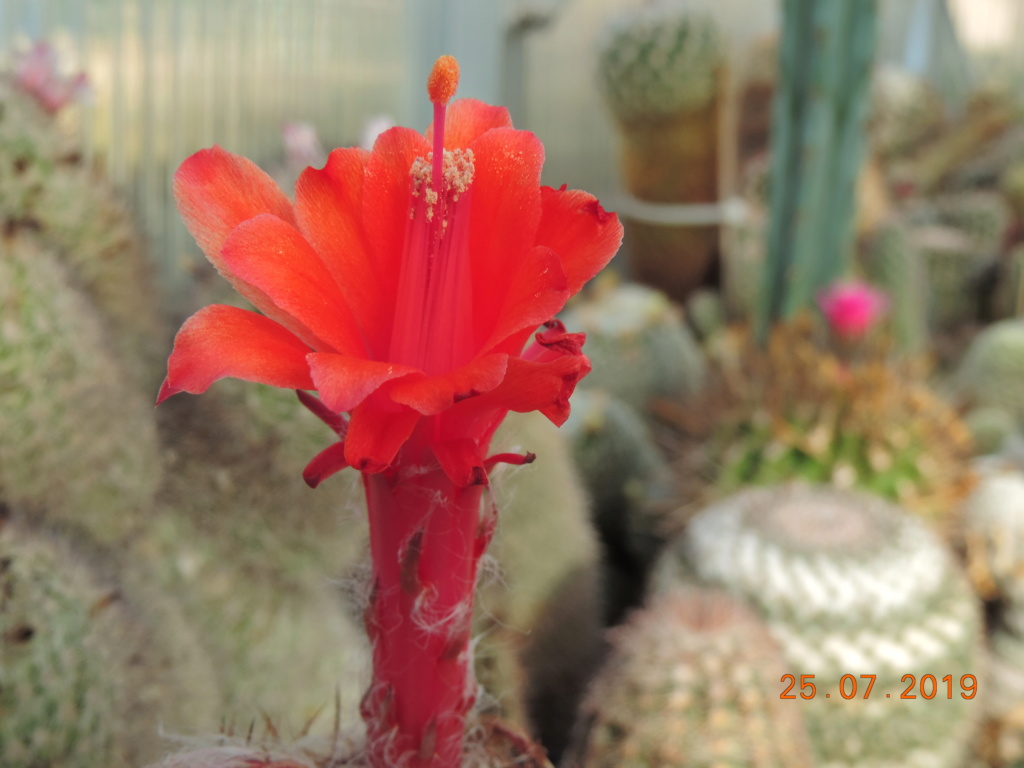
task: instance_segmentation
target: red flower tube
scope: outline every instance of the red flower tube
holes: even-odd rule
[[[187,158],[175,176],[175,192],[182,218],[212,263],[260,313],[215,304],[197,312],[179,330],[158,402],[180,391],[200,393],[224,375],[299,390],[300,399],[335,430],[340,440],[313,459],[303,475],[312,487],[348,465],[363,475],[370,525],[373,589],[365,620],[374,648],[374,677],[363,703],[371,765],[448,768],[459,765],[466,716],[475,698],[469,635],[476,570],[495,524],[495,512],[482,504],[489,468],[497,461],[523,463],[533,456],[488,455],[492,435],[508,411],[540,411],[556,424],[565,422],[574,385],[589,371],[582,335],[569,333],[552,317],[612,258],[622,238],[621,224],[588,193],[539,186],[543,149],[535,135],[513,129],[507,110],[464,98],[447,106],[459,80],[456,60],[442,56],[427,81],[435,118],[425,136],[401,127],[383,132],[372,149],[334,149],[323,169],[305,169],[297,184],[295,205],[252,162],[214,147]]]

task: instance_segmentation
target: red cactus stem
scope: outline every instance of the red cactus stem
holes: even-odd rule
[[[392,471],[363,474],[370,524],[373,588],[365,619],[373,650],[374,678],[361,707],[368,729],[368,757],[373,768],[457,768],[460,764],[466,717],[476,698],[470,641],[473,595],[479,561],[494,528],[489,519],[481,516],[483,485],[459,487],[442,471],[430,448],[431,425],[427,419],[401,451]]]

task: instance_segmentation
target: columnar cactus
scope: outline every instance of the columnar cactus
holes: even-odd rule
[[[0,164],[0,220],[8,231],[27,229],[67,265],[76,282],[94,301],[111,334],[112,345],[132,374],[144,385],[155,386],[156,350],[164,329],[142,242],[127,206],[100,176],[82,162],[81,149],[63,132],[52,114],[48,114],[28,95],[0,79],[0,152],[5,159]]]
[[[789,669],[764,624],[741,602],[721,591],[676,588],[656,597],[648,606],[632,615],[628,624],[613,631],[613,652],[590,689],[580,713],[571,765],[583,768],[629,768],[633,766],[723,767],[805,767],[813,765],[800,707],[779,698],[779,680]]]
[[[0,435],[0,498],[43,510],[50,516],[72,515],[74,523],[87,527],[96,538],[111,543],[141,525],[141,517],[130,512],[149,508],[162,474],[151,402],[125,379],[124,371],[105,343],[104,326],[92,304],[74,286],[69,270],[27,233],[0,238]]]
[[[639,412],[644,413],[653,398],[685,398],[697,392],[704,384],[706,365],[699,347],[674,306],[663,293],[635,284],[627,284],[615,287],[604,286],[592,299],[578,303],[562,317],[568,327],[577,328],[587,333],[587,353],[594,369],[582,384],[587,388],[606,390]]]
[[[876,39],[877,0],[785,0],[779,59],[779,78],[773,105],[771,203],[764,291],[758,315],[758,338],[765,340],[770,324],[781,318],[790,318],[810,306],[817,292],[844,274],[852,251],[856,187],[864,154],[869,84]]]
[[[795,704],[801,706],[819,764],[862,767],[900,765],[959,766],[971,737],[978,708],[975,700],[962,695],[962,675],[973,675],[975,687],[982,674],[980,604],[946,548],[925,525],[881,498],[824,487],[798,485],[744,491],[707,508],[691,521],[686,535],[668,549],[654,569],[652,594],[661,594],[683,577],[721,587],[754,604],[782,649],[797,695],[802,675],[811,675],[817,692]],[[933,699],[923,698],[932,690],[919,688],[925,675],[934,675],[937,686]],[[856,701],[847,699],[851,685],[848,674],[857,686]],[[865,701],[868,681],[862,676],[873,676],[873,687]],[[916,694],[914,701],[903,698],[904,691]],[[785,693],[782,680],[777,695]]]

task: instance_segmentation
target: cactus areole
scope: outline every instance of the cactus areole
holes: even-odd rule
[[[539,186],[544,147],[532,133],[514,130],[507,110],[465,98],[448,104],[458,84],[458,68],[453,57],[439,58],[427,83],[435,118],[425,135],[397,126],[380,135],[372,150],[334,149],[323,169],[306,169],[298,180],[294,205],[254,163],[215,147],[187,158],[175,176],[175,193],[184,221],[211,262],[260,313],[214,304],[195,313],[178,332],[158,402],[180,391],[200,393],[224,375],[299,391],[299,399],[333,428],[340,439],[312,460],[303,474],[311,487],[349,465],[362,473],[369,513],[373,582],[365,619],[374,648],[374,677],[361,709],[368,726],[368,753],[371,765],[452,768],[460,764],[465,721],[477,693],[471,667],[470,620],[477,567],[495,525],[494,505],[483,503],[489,469],[497,462],[523,463],[533,456],[488,455],[492,434],[509,411],[540,411],[557,425],[565,422],[574,386],[591,368],[582,352],[583,334],[568,333],[553,317],[613,256],[623,236],[619,220],[588,193]]]

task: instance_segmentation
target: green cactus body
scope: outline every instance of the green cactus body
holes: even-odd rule
[[[90,608],[97,595],[70,577],[52,552],[42,547],[12,546],[8,535],[0,540],[0,757],[5,768],[32,768],[43,765],[55,768],[106,768],[113,756],[115,710],[113,704],[113,685],[101,655],[102,650],[90,619]]]
[[[540,739],[553,754],[561,749],[586,682],[598,665],[602,646],[602,610],[599,542],[589,519],[586,497],[576,472],[567,438],[540,414],[510,414],[494,438],[494,452],[535,452],[538,461],[525,467],[499,466],[492,475],[493,500],[499,519],[490,551],[500,572],[499,578],[482,584],[478,590],[476,630],[481,636],[476,650],[478,679],[501,706],[502,717],[524,726],[531,720]]]
[[[653,398],[685,398],[703,387],[706,366],[700,349],[679,316],[678,312],[665,296],[657,291],[634,284],[629,284],[609,289],[588,301],[577,304],[562,317],[570,331],[583,331],[587,333],[586,352],[594,368],[583,382],[583,387],[606,390],[642,414]]]
[[[595,521],[604,539],[628,548],[628,521],[641,515],[640,509],[648,499],[653,486],[664,484],[669,474],[668,465],[655,445],[649,430],[643,420],[625,404],[600,390],[581,390],[574,395],[572,412],[565,426],[571,443],[576,464],[592,499]]]
[[[142,244],[128,209],[98,175],[82,164],[80,150],[63,132],[53,116],[45,114],[28,95],[0,81],[0,153],[5,159],[0,165],[0,218],[9,230],[23,228],[31,230],[34,236],[66,264],[75,282],[92,298],[112,334],[112,343],[122,361],[144,386],[155,387],[159,382],[159,345],[163,332],[156,293],[143,252]]]
[[[1005,320],[989,325],[973,339],[963,358],[955,377],[955,382],[960,394],[975,406],[1000,408],[1009,414],[1013,423],[1019,426],[1024,425],[1024,388],[1021,384],[1024,379],[1024,319],[1017,318]]]
[[[633,614],[628,624],[613,631],[613,652],[593,684],[581,709],[572,764],[585,768],[634,768],[640,766],[664,766],[720,768],[755,766],[759,768],[812,766],[810,748],[801,717],[801,707],[779,698],[779,680],[789,669],[764,624],[744,605],[720,590],[676,589],[657,596],[646,608]]]
[[[699,289],[690,296],[686,303],[686,310],[687,316],[699,339],[703,341],[724,327],[725,323],[725,306],[722,297],[718,292],[708,289]]]
[[[160,726],[176,733],[218,726],[222,702],[211,663],[195,631],[173,597],[154,588],[152,574],[140,560],[131,565],[122,557],[125,550],[115,551],[89,543],[80,530],[71,538],[28,525],[16,514],[0,532],[0,734],[0,760],[6,768],[46,766],[56,768],[133,768],[160,755],[164,748],[157,736]]]
[[[812,675],[817,689],[814,698],[799,702],[819,764],[833,766],[959,766],[980,711],[976,701],[959,697],[961,675],[982,676],[980,604],[943,545],[926,526],[881,498],[824,487],[798,485],[741,492],[706,509],[691,521],[686,536],[670,547],[656,565],[650,586],[654,595],[666,591],[682,578],[723,587],[754,605],[782,649],[791,675]],[[917,682],[930,673],[938,680],[952,674],[954,692],[948,699],[943,682],[932,700],[900,698],[912,674]],[[864,701],[867,682],[861,675],[875,675],[870,697]],[[843,697],[855,682],[859,689],[854,701]]]
[[[927,279],[928,272],[921,254],[914,246],[909,232],[901,222],[890,221],[880,227],[860,257],[860,266],[867,280],[882,289],[891,297],[899,297],[889,306],[888,317],[893,337],[901,350],[909,354],[922,354],[928,345],[928,323],[929,319]]]
[[[150,506],[162,474],[151,401],[131,386],[131,381],[104,344],[103,324],[86,298],[74,288],[66,268],[29,236],[21,234],[0,239],[0,435],[0,496],[6,501],[40,509],[57,520],[65,511],[73,516],[66,521],[86,528],[104,543],[122,539],[141,525],[142,516],[135,513]]]
[[[242,390],[218,385],[203,398],[173,398],[160,410],[168,425],[169,466],[157,513],[132,550],[153,565],[159,587],[180,596],[185,615],[200,631],[215,662],[219,684],[226,691],[226,715],[245,719],[255,706],[277,722],[298,726],[321,706],[332,704],[337,687],[345,716],[355,719],[369,664],[369,651],[359,617],[349,615],[333,581],[358,562],[363,553],[360,531],[365,531],[365,514],[357,475],[344,473],[314,492],[301,478],[302,464],[335,439],[324,424],[310,425],[293,392],[256,391],[252,402],[237,396]],[[286,436],[289,419],[296,424],[294,443]],[[315,728],[331,728],[330,718],[318,718]],[[316,430],[321,442],[314,448]]]
[[[1014,418],[1008,411],[1002,408],[993,406],[982,406],[969,409],[963,416],[963,422],[971,433],[976,455],[984,455],[997,454],[1016,429]]]
[[[723,59],[723,46],[717,26],[711,17],[695,13],[683,3],[658,1],[620,14],[608,23],[598,44],[599,70],[606,97],[613,112],[621,122],[652,121],[702,109],[716,97],[718,71]]]
[[[1024,243],[1019,243],[1014,246],[1000,263],[995,292],[993,297],[994,309],[995,318],[1004,318],[1014,316],[1024,316]]]

